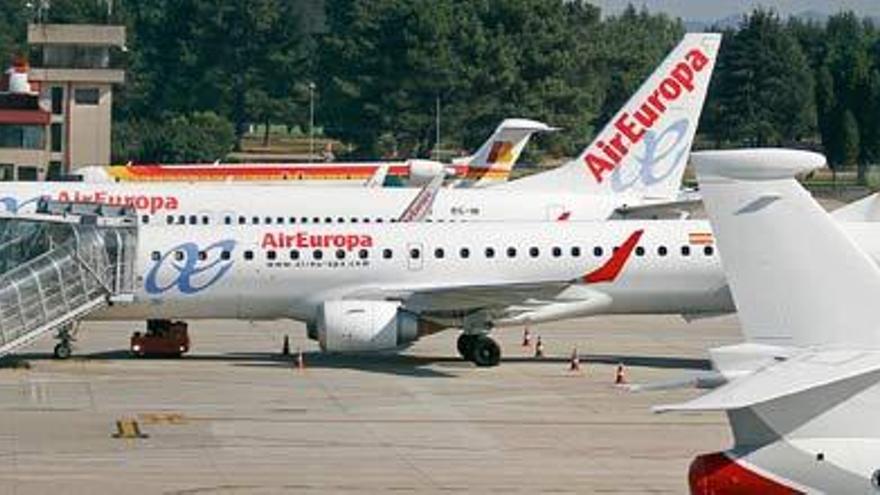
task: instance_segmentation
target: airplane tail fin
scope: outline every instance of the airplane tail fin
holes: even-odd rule
[[[556,169],[530,176],[497,186],[511,190],[539,190],[610,194],[625,194],[649,198],[665,198],[674,196],[680,185],[705,99],[721,40],[721,35],[716,33],[690,33],[671,51],[660,65],[621,109],[597,135],[593,142],[574,160]]]
[[[880,334],[877,323],[876,295],[880,293],[880,270],[865,252],[859,248],[834,220],[795,179],[795,175],[825,165],[824,156],[809,152],[777,149],[694,152],[692,159],[697,171],[702,195],[719,247],[744,334],[749,342],[786,347],[807,347],[880,349]]]
[[[503,120],[487,141],[471,156],[453,161],[455,168],[463,167],[467,173],[457,182],[456,187],[480,187],[508,180],[512,169],[533,134],[537,132],[550,132],[558,130],[541,122],[527,119],[513,118]]]

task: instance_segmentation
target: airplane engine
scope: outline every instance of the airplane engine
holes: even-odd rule
[[[431,160],[414,159],[406,161],[409,168],[409,179],[410,185],[418,186],[427,184],[435,177],[439,175],[445,175],[447,171],[447,166],[443,163]]]
[[[423,335],[440,329],[437,325],[420,319],[414,314],[401,310],[399,302],[344,300],[342,301],[328,301],[322,304],[316,324],[317,335],[322,350],[333,352],[349,352],[391,350],[411,342]]]

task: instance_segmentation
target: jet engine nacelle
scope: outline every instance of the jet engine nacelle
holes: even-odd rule
[[[447,165],[433,160],[412,159],[407,161],[409,169],[409,179],[410,185],[417,186],[424,185],[428,183],[435,177],[439,175],[446,175],[447,171]]]
[[[338,352],[377,351],[394,349],[415,340],[419,337],[422,324],[415,315],[400,310],[400,302],[375,301],[344,300],[323,302],[316,324],[319,343],[323,351]]]

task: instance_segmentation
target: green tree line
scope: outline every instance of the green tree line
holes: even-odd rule
[[[316,125],[328,136],[350,144],[352,157],[428,156],[434,151],[472,149],[505,117],[535,118],[563,128],[562,132],[540,137],[527,153],[530,160],[573,155],[585,145],[685,32],[680,20],[630,7],[617,16],[603,17],[598,8],[582,0],[167,0],[115,1],[112,13],[96,0],[53,0],[43,19],[48,22],[114,22],[128,26],[128,51],[123,54],[128,82],[118,90],[114,108],[114,158],[123,161],[214,161],[239,146],[250,123],[308,129],[310,96],[314,97]],[[857,166],[863,177],[867,165],[880,162],[880,33],[871,22],[846,11],[820,23],[781,18],[772,11],[758,9],[743,18],[738,27],[726,30],[698,136],[698,146],[787,145],[823,150],[836,168]],[[0,0],[0,55],[6,59],[24,50],[25,24],[36,15],[24,0]],[[436,107],[441,114],[441,143],[436,143]]]

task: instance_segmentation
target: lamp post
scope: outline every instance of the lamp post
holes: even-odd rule
[[[314,152],[314,94],[316,86],[314,82],[309,82],[308,89],[309,87],[310,111],[310,142],[309,148],[310,152],[309,157],[309,162],[313,162]]]

